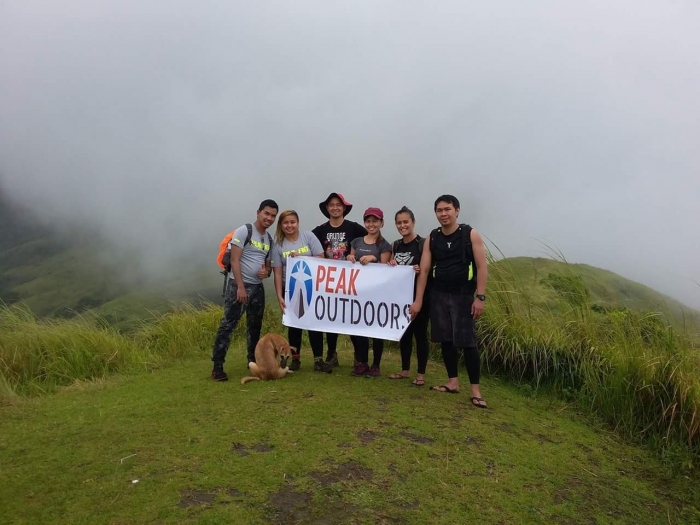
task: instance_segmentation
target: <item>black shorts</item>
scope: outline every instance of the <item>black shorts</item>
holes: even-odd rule
[[[433,343],[452,342],[456,348],[466,348],[476,346],[475,325],[471,310],[473,301],[473,297],[467,294],[449,293],[433,289],[431,293],[430,309],[431,331],[431,339]]]

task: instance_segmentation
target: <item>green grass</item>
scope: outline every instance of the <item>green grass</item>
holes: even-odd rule
[[[245,374],[243,348],[233,347],[226,366],[232,380],[225,384],[208,381],[210,363],[202,352],[157,371],[76,384],[53,395],[19,399],[0,410],[0,469],[3,473],[0,495],[4,523],[319,523],[529,523],[691,523],[700,521],[696,480],[671,475],[650,452],[628,445],[578,414],[576,408],[550,396],[490,378],[483,382],[483,390],[493,408],[487,412],[470,407],[466,393],[453,396],[410,387],[408,381],[370,380],[349,376],[351,356],[346,346],[341,351],[341,367],[330,375],[313,373],[305,352],[301,371],[280,381],[240,385],[236,380]],[[429,384],[438,384],[445,374],[442,366],[431,362],[428,369]],[[394,351],[384,359],[384,375],[400,366]]]
[[[558,301],[540,302],[530,294],[527,285],[518,279],[518,270],[502,260],[492,267],[490,278],[490,301],[486,315],[477,326],[486,367],[491,373],[536,386],[548,385],[568,398],[574,399],[605,419],[618,431],[634,439],[648,440],[653,446],[670,454],[678,454],[677,447],[686,448],[697,457],[700,447],[700,381],[697,375],[700,356],[687,332],[680,333],[653,312],[639,312],[625,308],[601,307],[595,303],[576,267],[561,265],[547,275],[551,288],[559,297]]]
[[[485,378],[484,391],[494,411],[474,411],[463,396],[448,396],[412,389],[402,382],[351,380],[346,373],[320,376],[305,371],[286,381],[253,386],[215,385],[207,381],[208,356],[221,313],[220,306],[186,307],[165,315],[154,314],[125,333],[91,314],[69,320],[42,320],[16,308],[0,308],[0,400],[4,402],[0,467],[15,476],[0,495],[14,509],[22,502],[34,511],[21,516],[30,522],[53,521],[56,510],[86,522],[92,486],[72,488],[70,472],[88,466],[89,474],[80,483],[91,484],[111,502],[94,503],[99,519],[117,523],[152,521],[226,521],[223,515],[247,522],[311,522],[332,508],[330,522],[342,523],[349,511],[356,523],[397,523],[463,522],[457,515],[506,522],[699,522],[696,486],[700,448],[700,359],[692,331],[670,325],[657,313],[602,302],[577,265],[555,264],[532,278],[522,279],[523,270],[505,260],[491,265],[487,314],[477,323]],[[101,462],[96,453],[104,450],[136,449],[142,470]],[[281,332],[280,317],[271,294],[263,332]],[[271,452],[230,453],[232,441],[248,448],[260,443],[274,446]],[[154,494],[140,492],[141,482],[124,488],[129,474],[152,483]],[[350,474],[353,479],[324,484],[325,471]],[[57,490],[36,491],[28,487],[56,478]],[[615,434],[591,429],[579,412]],[[14,493],[27,477],[29,500]],[[230,358],[235,376],[243,375],[242,363]],[[31,457],[26,470],[10,458]],[[262,477],[245,478],[249,462]],[[362,436],[375,438],[363,448],[355,446]],[[449,508],[443,521],[434,521],[438,509]],[[443,376],[440,365],[431,364],[431,376]],[[219,439],[229,439],[227,453],[217,446]],[[647,444],[646,452],[621,442]],[[235,346],[231,354],[243,357],[242,348]],[[243,326],[234,335],[240,345]],[[129,516],[115,503],[125,502]],[[434,440],[422,444],[416,435]],[[45,436],[48,446],[38,451]],[[200,501],[187,507],[188,498]],[[63,502],[61,494],[75,495]]]

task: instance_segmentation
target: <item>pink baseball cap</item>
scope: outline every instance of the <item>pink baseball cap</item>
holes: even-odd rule
[[[369,216],[373,216],[381,220],[383,220],[384,215],[382,210],[380,208],[374,207],[370,207],[364,212],[363,217],[363,219],[365,219]]]

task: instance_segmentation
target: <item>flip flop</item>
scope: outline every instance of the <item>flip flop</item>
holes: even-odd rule
[[[399,373],[395,373],[388,376],[389,379],[405,379],[409,377],[407,376],[405,376]]]
[[[459,390],[453,390],[446,385],[442,385],[440,386],[434,386],[430,388],[431,390],[439,392],[444,393],[456,394],[459,393]],[[439,390],[442,389],[444,390]]]
[[[485,409],[489,409],[488,405],[484,404],[482,406],[481,402],[485,403],[485,401],[483,398],[474,396],[470,398],[472,405],[478,408]]]
[[[410,384],[416,387],[423,387],[426,383],[426,381],[422,379],[414,379]]]

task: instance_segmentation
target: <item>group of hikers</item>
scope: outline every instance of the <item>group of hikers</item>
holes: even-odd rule
[[[255,348],[259,340],[265,305],[264,279],[274,274],[275,291],[281,308],[285,310],[285,289],[287,262],[290,257],[310,256],[366,264],[410,265],[415,270],[414,301],[410,308],[411,322],[400,341],[401,371],[388,375],[389,379],[407,379],[410,375],[410,364],[414,338],[416,343],[417,373],[411,384],[417,387],[424,386],[429,349],[428,326],[430,320],[432,342],[440,343],[448,378],[444,385],[430,387],[434,392],[459,393],[458,362],[462,352],[471,385],[471,403],[478,408],[487,408],[479,387],[480,361],[475,332],[475,319],[483,314],[487,276],[486,250],[481,235],[468,225],[459,223],[460,203],[454,195],[442,195],[434,202],[434,211],[439,225],[426,239],[416,234],[414,213],[405,206],[394,214],[395,225],[401,237],[391,244],[383,238],[384,214],[380,208],[370,206],[363,214],[364,226],[346,218],[353,207],[342,194],[333,192],[318,206],[327,221],[310,231],[301,230],[297,211],[289,210],[279,213],[277,202],[268,199],[261,202],[255,222],[241,226],[233,232],[226,246],[228,282],[225,292],[224,313],[214,342],[212,380],[225,381],[229,378],[224,370],[224,362],[232,334],[244,313],[247,313],[247,362],[255,362]],[[369,362],[370,339],[366,337],[350,335],[356,360],[351,375],[372,378],[380,377],[380,365],[385,342],[372,338],[373,361]],[[339,363],[337,351],[338,333],[325,333],[327,348],[325,361],[323,355],[324,332],[308,330],[308,336],[314,359],[314,371],[330,373]],[[295,350],[289,369],[298,370],[301,364],[302,329],[288,327],[288,341]],[[277,218],[278,222],[274,238],[268,232]]]

